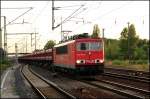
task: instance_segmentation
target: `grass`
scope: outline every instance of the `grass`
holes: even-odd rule
[[[0,76],[2,72],[2,71],[6,70],[6,68],[10,67],[10,62],[6,60],[0,60]],[[1,96],[1,91],[0,93],[0,98]]]
[[[140,71],[145,71],[149,72],[149,68],[150,70],[148,60],[137,60],[129,64],[129,60],[107,60],[105,65],[109,67],[109,66],[112,67],[112,66],[118,68],[122,68],[135,70]]]
[[[6,68],[10,67],[10,63],[11,64],[9,61],[5,60],[1,60],[0,65],[0,67],[1,71],[6,70]]]

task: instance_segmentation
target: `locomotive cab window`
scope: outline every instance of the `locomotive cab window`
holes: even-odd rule
[[[88,43],[78,43],[77,45],[77,49],[78,51],[81,50],[88,50],[89,46]]]
[[[102,43],[100,42],[86,42],[84,43],[77,43],[77,49],[78,51],[87,50],[98,50],[102,49]]]
[[[56,54],[64,54],[68,53],[68,46],[66,45],[64,46],[56,47]]]
[[[90,45],[90,50],[100,50],[102,47],[102,43],[98,42],[91,42]]]
[[[88,44],[86,43],[81,43],[80,45],[80,49],[83,50],[87,50],[88,48]]]

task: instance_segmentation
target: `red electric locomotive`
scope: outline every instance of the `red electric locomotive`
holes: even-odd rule
[[[49,68],[54,67],[54,69],[62,69],[65,71],[69,71],[74,72],[80,74],[78,73],[97,72],[102,73],[104,69],[104,52],[103,39],[99,38],[91,38],[87,36],[84,37],[84,36],[80,38],[80,36],[75,37],[75,39],[73,36],[73,39],[67,40],[61,43],[56,45],[51,49],[44,51],[35,52],[18,58],[19,62],[23,62],[39,65],[43,65],[48,64],[46,65],[50,67]]]
[[[92,72],[90,71],[99,72],[103,72],[104,64],[104,53],[103,40],[99,38],[79,38],[81,39],[76,39],[65,42],[54,46],[53,51],[54,60],[53,64],[57,67],[61,68],[65,70],[73,71],[78,72]]]

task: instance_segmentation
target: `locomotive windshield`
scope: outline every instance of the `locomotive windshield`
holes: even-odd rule
[[[80,42],[82,43],[77,43],[77,49],[78,51],[87,50],[100,50],[102,48],[102,44],[99,42]]]

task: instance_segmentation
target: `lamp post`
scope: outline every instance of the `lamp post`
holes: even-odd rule
[[[6,56],[7,50],[7,40],[6,27],[6,16],[0,16],[4,18],[4,26],[2,29],[1,27],[0,32],[0,40],[1,38],[0,42],[0,46],[2,49],[2,31],[3,29],[4,28],[4,49],[6,53],[4,53],[4,56]]]
[[[0,27],[0,48],[2,48],[2,29]]]
[[[16,64],[18,64],[18,47],[16,42],[15,44],[15,49],[16,55],[15,53]]]
[[[62,29],[62,24],[61,26],[61,42],[63,40],[63,36]],[[62,21],[62,15],[61,17],[61,23]]]
[[[4,16],[4,50],[6,51],[5,56],[7,52],[7,40],[6,27],[6,16]]]
[[[148,63],[147,61],[149,67],[150,64],[149,63],[149,48],[147,49],[148,51]]]
[[[103,27],[102,32],[103,30],[102,34],[103,33],[102,39],[103,37],[103,56],[105,61],[105,44],[104,31],[105,29]]]
[[[128,21],[127,25],[128,23],[128,53],[129,65],[130,63],[130,36],[129,29],[129,25],[130,23]]]

